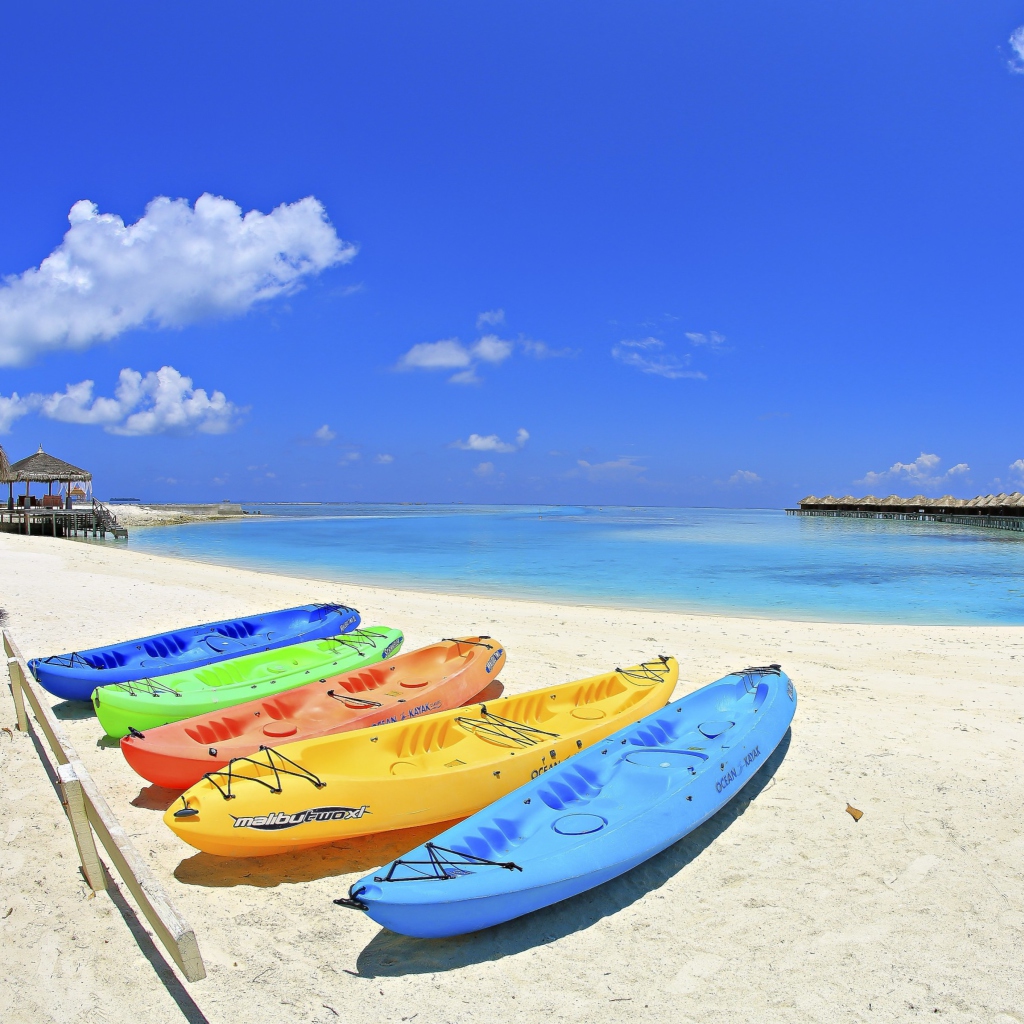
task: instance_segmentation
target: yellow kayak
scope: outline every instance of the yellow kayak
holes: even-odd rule
[[[356,836],[464,818],[580,751],[665,706],[677,682],[677,660],[663,657],[634,667],[407,721],[260,749],[259,753],[235,759],[186,791],[164,816],[165,823],[184,841],[203,852],[231,857],[260,856],[305,849]]]

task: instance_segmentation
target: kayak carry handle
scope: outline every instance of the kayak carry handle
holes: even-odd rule
[[[349,889],[349,895],[347,898],[343,897],[333,900],[334,904],[356,910],[365,911],[369,909],[368,905],[357,897],[364,892],[366,887],[362,886],[357,889],[353,886]]]

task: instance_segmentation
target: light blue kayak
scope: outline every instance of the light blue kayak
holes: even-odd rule
[[[339,604],[311,604],[298,607],[183,628],[99,648],[30,660],[29,668],[40,684],[51,693],[64,699],[89,700],[94,688],[110,684],[130,682],[198,668],[244,655],[327,638],[350,632],[360,624],[360,615],[355,609]]]
[[[795,714],[796,696],[793,684],[777,664],[735,673],[698,690],[569,759],[435,838],[352,885],[347,898],[334,902],[365,911],[374,921],[395,932],[422,938],[453,936],[492,926],[584,892],[627,871],[678,841],[722,808],[747,783],[783,739]]]

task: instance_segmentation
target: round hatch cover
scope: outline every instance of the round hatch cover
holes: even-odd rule
[[[732,721],[711,721],[699,725],[699,731],[707,738],[713,739],[724,733],[735,725]]]
[[[593,814],[577,813],[562,816],[554,821],[551,827],[560,834],[574,836],[597,832],[606,826],[607,822],[603,817]]]
[[[278,721],[266,724],[263,728],[263,732],[267,737],[278,738],[290,736],[294,735],[297,731],[297,726],[291,722],[285,721]]]
[[[687,768],[692,767],[699,758],[679,751],[651,749],[633,751],[627,754],[625,759],[634,764],[646,767],[669,769]]]

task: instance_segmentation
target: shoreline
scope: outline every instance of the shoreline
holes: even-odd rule
[[[651,614],[669,614],[801,624],[869,626],[899,625],[911,627],[961,629],[994,628],[1011,630],[1024,628],[1024,623],[997,623],[889,622],[871,619],[795,617],[791,615],[770,615],[754,610],[677,607],[662,608],[609,599],[607,603],[598,601],[584,601],[568,596],[539,591],[535,593],[503,594],[486,590],[459,589],[440,582],[437,589],[413,580],[384,580],[376,583],[361,580],[356,577],[335,580],[301,573],[298,568],[293,572],[282,566],[260,567],[227,560],[205,559],[195,554],[182,555],[135,550],[135,554],[258,573],[321,583],[326,586],[349,586],[364,589],[381,589],[441,597],[478,598],[608,611],[623,611]],[[93,546],[100,543],[111,547],[114,542],[98,541],[82,537],[69,540]],[[209,517],[194,524],[219,521],[217,517]],[[167,523],[162,525],[193,525],[193,523]],[[268,516],[260,518],[272,520],[277,517]],[[118,550],[131,550],[130,546]]]
[[[468,1024],[531,1020],[672,1021],[700,1019],[712,1005],[728,1021],[905,1020],[913,1008],[954,1021],[1013,1021],[1024,994],[1017,965],[1024,948],[1024,843],[1018,821],[1024,786],[1019,770],[1024,627],[871,625],[621,609],[339,584],[58,539],[0,534],[0,597],[13,635],[27,657],[83,648],[178,626],[317,599],[340,599],[361,609],[365,624],[394,624],[406,630],[406,650],[459,632],[489,632],[507,648],[509,661],[501,677],[509,694],[592,674],[663,652],[680,658],[678,696],[746,664],[781,662],[800,692],[789,747],[755,785],[685,840],[630,873],[573,900],[477,935],[428,943],[402,939],[330,903],[356,878],[427,836],[394,835],[281,857],[224,861],[186,848],[161,824],[161,811],[175,796],[144,784],[100,735],[90,707],[53,700],[73,742],[125,828],[195,930],[209,975],[185,993],[212,1022],[349,1021],[359,1024],[408,1018]],[[147,957],[145,936],[126,927],[114,895],[88,899],[67,823],[28,735],[0,733],[0,936],[10,962],[0,1008],[12,1020],[184,1021],[188,1006],[178,989],[162,986]],[[0,721],[13,720],[13,706],[6,686]],[[865,812],[857,823],[845,811],[847,802]]]

